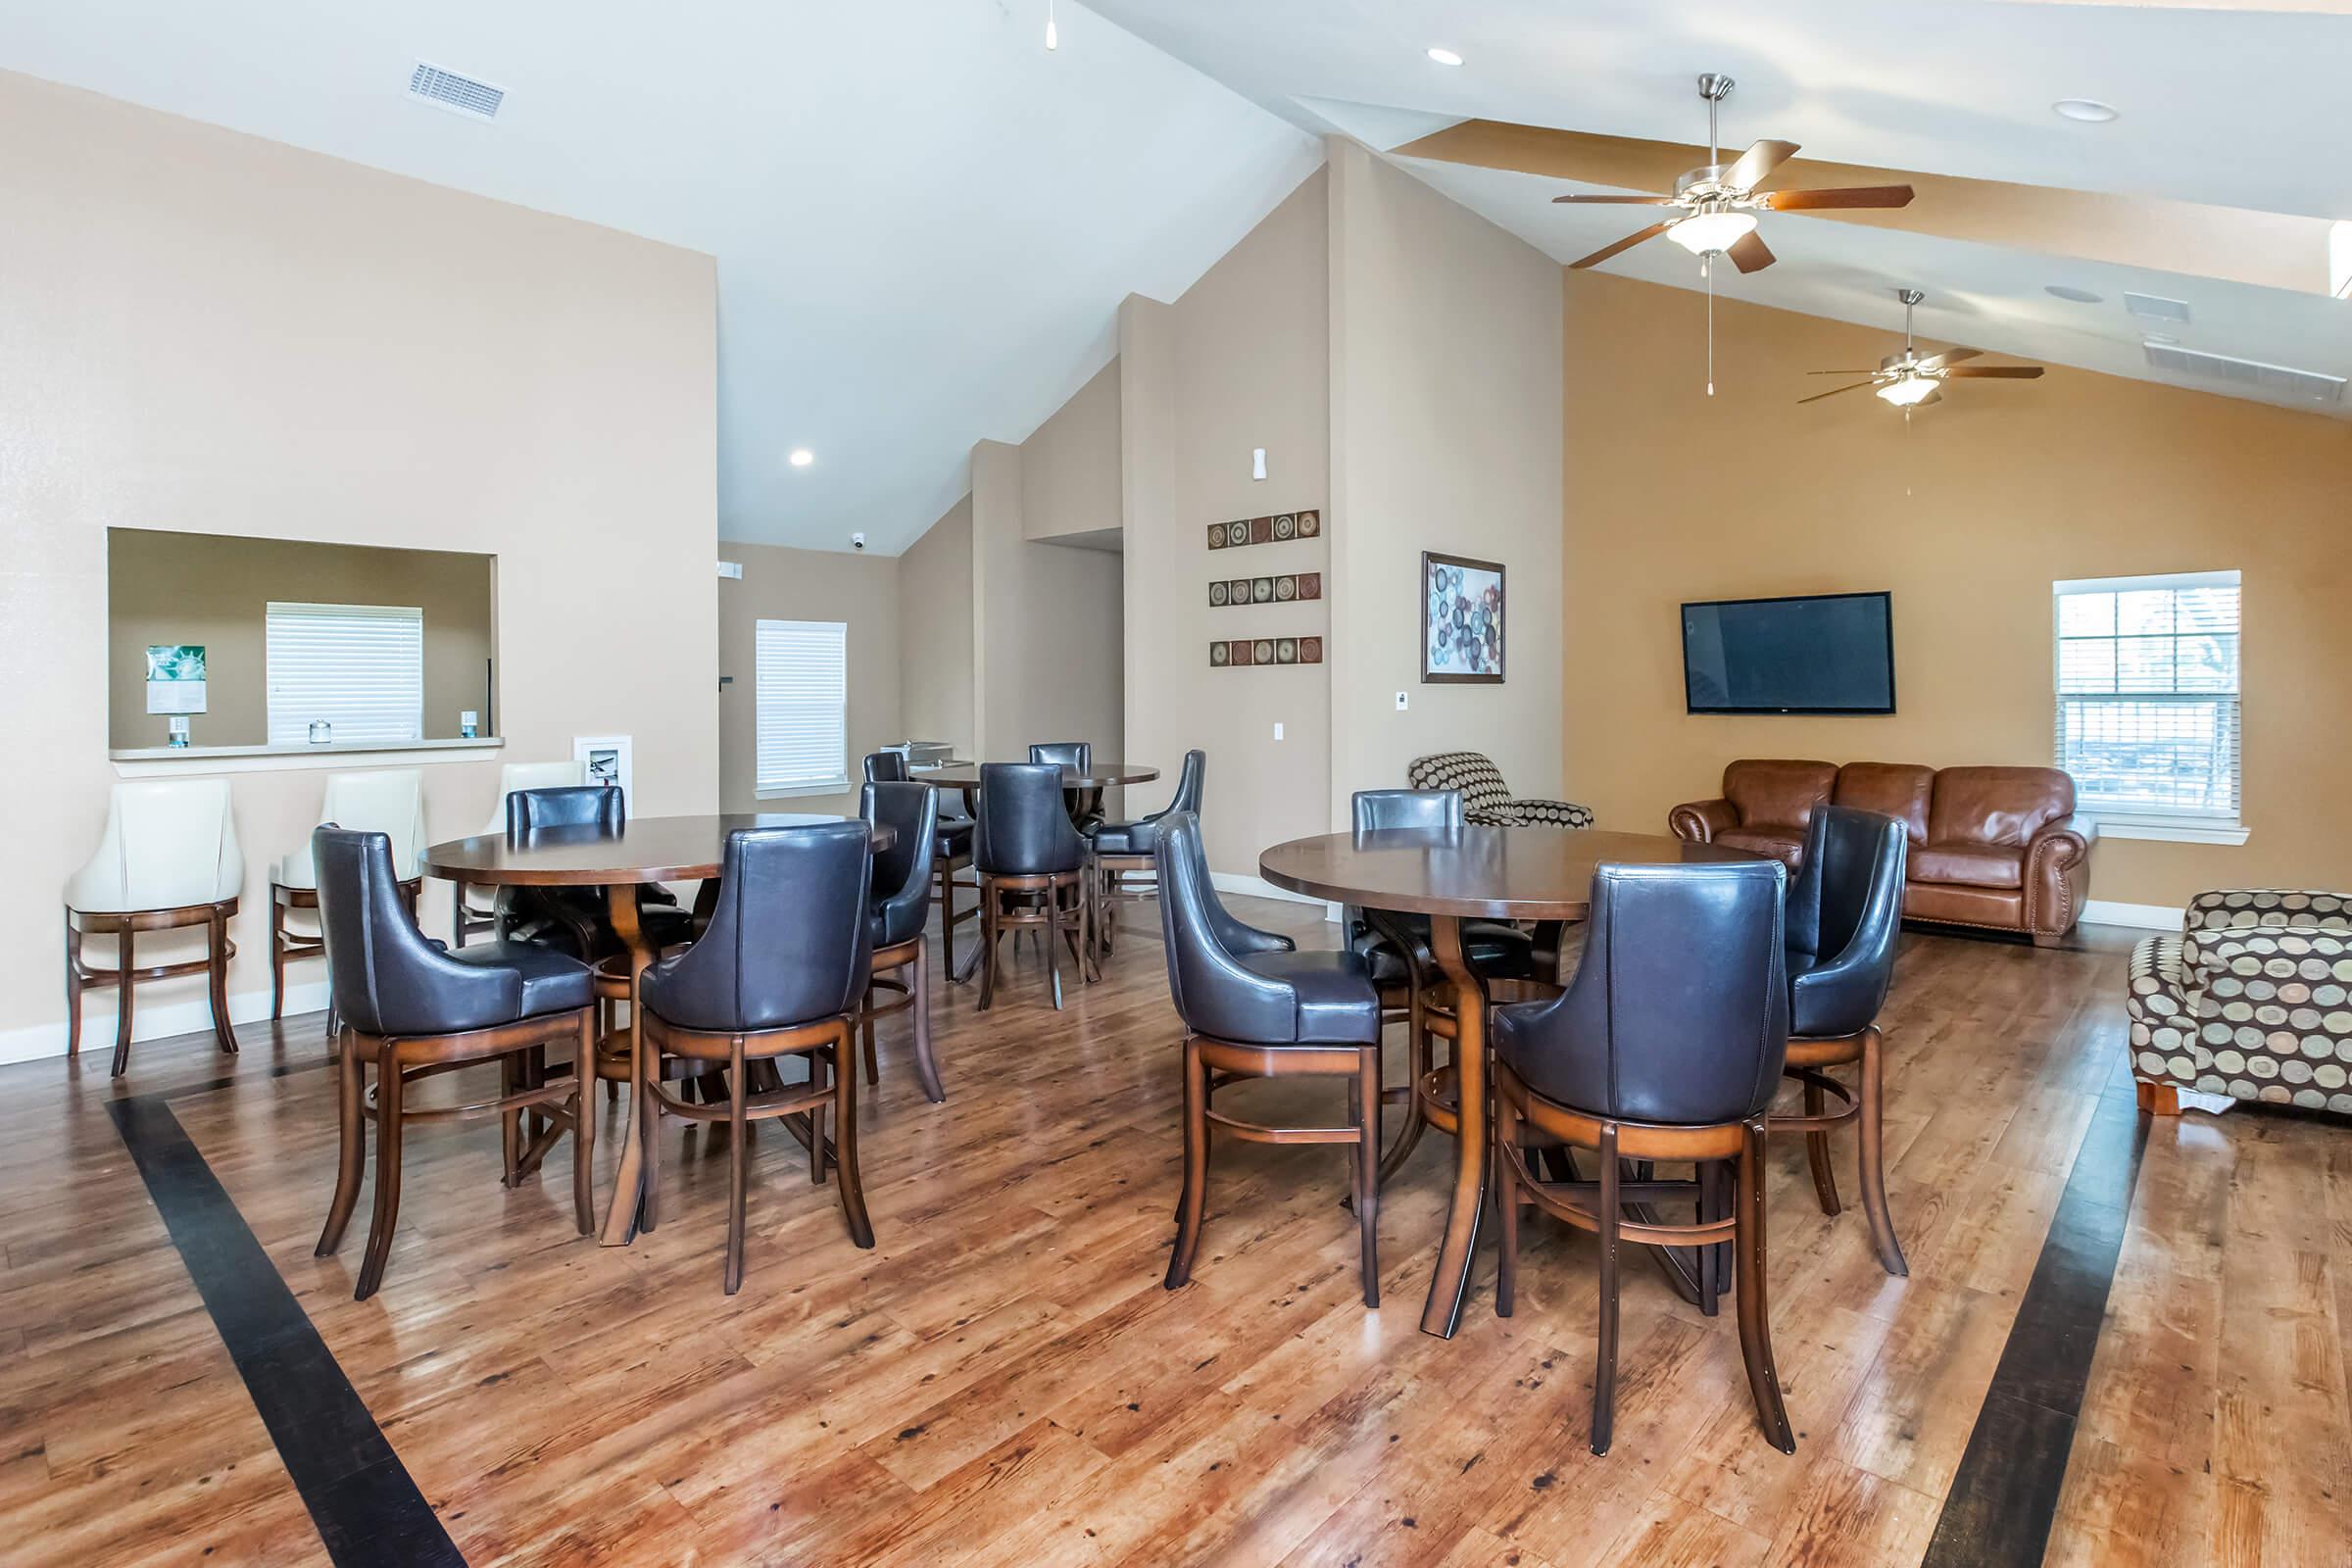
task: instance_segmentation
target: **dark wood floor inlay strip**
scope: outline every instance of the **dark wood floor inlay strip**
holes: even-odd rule
[[[2147,1134],[2128,1074],[2120,1072],[2099,1100],[1956,1474],[1921,1568],[1988,1568],[2042,1562],[2120,1253]]]
[[[328,1348],[162,1095],[111,1101],[107,1107],[284,1464],[338,1568],[465,1568],[463,1557]]]

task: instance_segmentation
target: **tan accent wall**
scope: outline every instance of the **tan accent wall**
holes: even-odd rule
[[[900,645],[901,715],[906,733],[893,739],[946,742],[970,760],[976,744],[975,708],[972,498],[967,493],[897,560],[902,635]]]
[[[1800,409],[1810,369],[1874,365],[1895,345],[1889,333],[1717,299],[1718,397],[1703,396],[1700,301],[1689,293],[1602,275],[1566,273],[1566,766],[1570,792],[1595,805],[1603,827],[1661,832],[1672,804],[1716,795],[1724,762],[1742,756],[2042,765],[2052,761],[2051,583],[2057,579],[2235,567],[2243,573],[2244,847],[2104,840],[2093,853],[2092,898],[2172,906],[2214,887],[2352,888],[2352,827],[2342,783],[2352,752],[2351,428],[2317,416],[2059,368],[2034,383],[1958,383],[1910,424],[1866,392]],[[1690,600],[1890,589],[1899,712],[1884,717],[1723,717],[1684,712],[1677,606]]]
[[[1125,748],[1131,758],[1161,769],[1160,797],[1189,748],[1208,754],[1201,825],[1212,869],[1253,877],[1264,847],[1326,829],[1330,783],[1331,665],[1211,668],[1207,658],[1212,638],[1328,634],[1327,602],[1211,609],[1206,596],[1209,578],[1329,570],[1328,537],[1210,553],[1205,532],[1209,522],[1327,506],[1330,468],[1327,174],[1319,170],[1172,305],[1131,296],[1121,314],[1127,641]],[[1266,448],[1269,479],[1251,481],[1250,453]]]
[[[266,608],[270,601],[416,607],[422,611],[422,737],[460,737],[462,710],[475,710],[487,736],[494,716],[488,690],[492,653],[493,557],[438,551],[399,550],[118,528],[109,531],[108,589],[110,745],[120,749],[167,744],[167,717],[146,712],[145,657],[151,644],[200,644],[207,648],[207,712],[191,717],[191,742],[197,746],[264,744],[268,739]]]
[[[1035,542],[1102,534],[1120,528],[1120,369],[1115,358],[1020,446],[1024,536]]]
[[[710,257],[385,173],[25,77],[0,74],[0,144],[40,153],[0,160],[8,285],[0,291],[0,434],[1,685],[7,732],[27,748],[9,796],[20,889],[0,928],[0,1055],[63,1049],[58,890],[98,841],[109,790],[106,529],[119,526],[496,554],[500,721],[513,761],[568,757],[574,735],[632,734],[638,814],[709,811],[718,804],[716,697],[714,269]],[[291,769],[232,776],[247,875],[231,993],[266,995],[267,873],[316,821],[324,774]],[[428,833],[471,833],[492,814],[496,763],[426,765]],[[198,979],[141,988],[141,1016],[168,1022],[172,1004],[201,1000]],[[446,894],[430,883],[427,929],[447,930]],[[112,1028],[110,994],[90,995],[90,1028]]]
[[[897,560],[866,555],[721,541],[720,553],[743,565],[743,578],[717,580],[720,674],[731,678],[719,691],[719,760],[722,809],[733,812],[783,811],[852,815],[858,811],[864,755],[907,738],[903,720],[901,654],[901,582]],[[839,794],[760,798],[757,789],[757,622],[761,619],[837,620],[846,623],[847,736],[846,774],[851,787]]]
[[[1409,761],[1423,754],[1467,749],[1491,756],[1517,796],[1558,796],[1560,742],[1561,425],[1558,267],[1541,252],[1350,143],[1331,142],[1332,734],[1332,825],[1346,824],[1353,790],[1406,785]],[[1504,682],[1493,686],[1421,683],[1422,551],[1498,562],[1505,566]]]

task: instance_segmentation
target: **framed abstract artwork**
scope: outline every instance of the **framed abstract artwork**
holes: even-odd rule
[[[1504,679],[1505,568],[1501,564],[1426,552],[1422,553],[1422,682],[1500,684]]]

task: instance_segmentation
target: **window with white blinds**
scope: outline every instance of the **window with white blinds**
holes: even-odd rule
[[[2240,574],[2229,571],[2055,583],[2056,753],[2058,763],[2074,776],[2081,806],[2091,814],[2120,821],[2235,824],[2240,804]]]
[[[422,739],[422,612],[420,608],[268,602],[266,609],[266,678],[269,744],[305,745],[314,721],[326,721],[333,744],[409,742]]]
[[[760,796],[847,790],[846,718],[846,622],[760,619],[756,627],[757,791]]]

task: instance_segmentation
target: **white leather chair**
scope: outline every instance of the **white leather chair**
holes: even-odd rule
[[[237,909],[244,872],[227,779],[127,781],[114,786],[102,839],[93,857],[64,886],[70,1054],[78,1054],[82,993],[95,986],[118,986],[117,1041],[110,1072],[119,1078],[126,1068],[132,1033],[134,983],[200,973],[209,973],[211,1014],[220,1051],[237,1051],[227,1007],[226,974],[235,950],[227,935],[227,922]],[[202,958],[139,968],[134,958],[135,932],[204,926],[208,950]],[[83,963],[81,946],[85,935],[112,936],[118,949],[113,969]]]
[[[420,857],[425,844],[421,771],[405,769],[328,775],[318,821],[356,831],[383,832],[390,838],[392,857],[401,892],[414,915],[420,887]],[[308,835],[298,849],[276,860],[271,869],[270,939],[273,1020],[282,1015],[285,965],[290,961],[323,954],[323,943],[317,930],[295,930],[288,917],[292,910],[317,911],[317,875]]]
[[[574,760],[566,761],[504,764],[502,769],[500,789],[491,817],[476,836],[504,835],[506,828],[506,801],[516,790],[577,786],[587,783],[586,762]],[[459,883],[453,903],[453,947],[463,948],[468,936],[476,932],[494,930],[498,922],[498,888]]]

